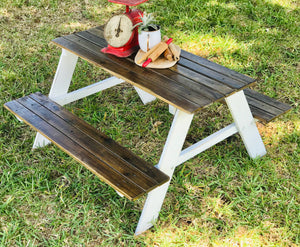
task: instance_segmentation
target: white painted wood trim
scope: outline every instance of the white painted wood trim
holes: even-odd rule
[[[182,151],[177,162],[177,166],[183,163],[197,155],[211,147],[231,136],[237,133],[238,131],[235,125],[235,123],[232,123],[232,124],[220,130],[200,141],[187,148]]]
[[[71,92],[70,92],[51,99],[61,105],[64,105],[75,101],[86,97],[101,91],[117,85],[124,82],[125,81],[116,77],[111,77],[109,78],[108,78],[90,85]]]
[[[78,58],[79,57],[70,52],[64,49],[62,49],[62,51],[59,62],[56,72],[49,94],[49,98],[54,98],[64,94],[67,93],[71,82]]]
[[[158,168],[169,176],[171,181],[171,179],[176,166],[177,160],[179,156],[193,117],[193,114],[189,114],[179,110],[177,110],[174,117],[173,122],[158,165]],[[134,235],[138,235],[140,234],[148,229],[153,226],[158,217],[166,194],[170,183],[170,181],[161,186],[149,192],[140,218]]]
[[[176,107],[173,106],[169,104],[169,112],[173,115],[174,115],[176,111]]]
[[[243,91],[240,91],[226,98],[225,99],[235,123],[239,133],[250,157],[253,158],[260,157],[266,154],[266,150],[258,130],[247,101]]]
[[[51,99],[67,93],[70,85],[73,73],[75,69],[78,58],[77,56],[70,52],[64,49],[62,49],[62,51],[59,62],[53,82],[50,90],[49,97]],[[34,142],[32,149],[33,147],[33,149],[45,146],[46,145],[51,143],[49,140],[38,132],[37,133]]]
[[[156,97],[149,93],[143,90],[138,87],[134,86],[135,89],[143,103],[144,104],[150,103],[151,102],[155,100],[156,98]]]

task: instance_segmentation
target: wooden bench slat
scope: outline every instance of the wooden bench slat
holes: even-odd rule
[[[253,117],[262,122],[266,124],[267,123],[276,118],[277,116],[270,113],[260,108],[258,108],[250,104],[249,105],[250,109],[253,116]]]
[[[245,89],[244,92],[246,96],[249,106],[254,117],[261,121],[265,123],[267,123],[280,116],[290,110],[291,110],[292,107],[284,103],[278,101],[272,98],[262,94],[250,89]]]
[[[41,93],[37,92],[37,93],[31,95],[30,97],[42,103],[44,107],[45,107],[59,116],[63,118],[66,122],[72,126],[79,128],[83,132],[91,138],[100,143],[101,143],[117,154],[123,159],[128,162],[133,166],[140,170],[145,174],[146,174],[151,178],[155,180],[157,184],[161,183],[165,178],[165,174],[161,173],[157,173],[157,168],[156,168],[150,164],[145,165],[146,161],[142,159],[136,155],[126,148],[120,145],[100,131],[97,131],[97,135],[95,135],[95,128],[84,121],[70,112],[68,111],[63,111],[64,108],[55,103],[54,103]]]
[[[248,88],[244,90],[246,96],[249,96],[267,104],[271,106],[281,110],[282,111],[287,111],[291,109],[291,106],[287,104],[283,103],[268,96],[260,93],[251,89]]]
[[[133,200],[169,180],[168,176],[164,174],[154,167],[149,170],[153,173],[158,174],[155,178],[151,178],[148,173],[143,174],[135,165],[126,167],[127,161],[120,159],[120,155],[101,151],[101,145],[87,135],[81,132],[82,137],[79,137],[80,131],[74,127],[61,119],[50,111],[45,110],[41,104],[28,97],[24,97],[20,99],[6,103],[5,107],[29,125],[44,135],[59,147],[81,163],[87,168],[94,173],[101,179],[123,194],[129,199]],[[142,165],[149,166],[148,163],[140,159],[132,159],[141,161]],[[122,167],[118,168],[114,163],[113,168],[111,162],[115,162]],[[98,135],[99,132],[95,130],[94,135]],[[135,156],[131,153],[128,153],[127,156]],[[95,151],[94,145],[100,149]],[[68,112],[63,109],[63,111]],[[76,121],[77,116],[74,121]]]
[[[247,100],[249,104],[250,105],[260,109],[264,110],[274,116],[277,116],[282,114],[282,110],[279,109],[269,104],[268,104],[264,101],[262,101],[258,99],[253,98],[250,96],[246,95]]]
[[[28,97],[24,97],[16,101],[25,107],[29,109],[49,124],[58,129],[63,133],[68,133],[69,138],[78,143],[85,149],[101,160],[107,164],[112,168],[123,175],[127,178],[133,181],[142,188],[145,189],[154,186],[158,183],[153,179],[147,176],[136,168],[131,166],[131,164],[127,162],[120,157],[113,154],[115,153],[105,146],[91,138],[90,136],[86,135],[79,129],[70,125],[64,121],[65,115],[62,119],[48,110],[42,105]]]
[[[39,117],[26,108],[25,108],[20,104],[15,101],[13,102],[8,102],[5,106],[13,113],[33,128],[41,133],[48,138],[55,144],[75,159],[81,163],[87,168],[104,181],[122,193],[126,193],[132,200],[137,195],[144,192],[142,188],[136,186],[126,179],[120,174],[111,170],[112,169],[103,163],[101,165],[101,161],[87,151],[81,148],[79,144],[73,141],[55,128],[48,124]]]

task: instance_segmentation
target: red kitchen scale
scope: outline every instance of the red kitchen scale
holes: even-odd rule
[[[138,27],[134,27],[137,23],[141,22],[140,18],[143,14],[143,12],[137,9],[130,9],[129,6],[136,6],[149,0],[108,0],[109,2],[126,5],[126,11],[125,13],[113,16],[107,23],[104,29],[104,36],[108,44],[108,46],[102,49],[101,52],[112,54],[119,57],[127,57],[134,53],[134,52],[138,50]]]

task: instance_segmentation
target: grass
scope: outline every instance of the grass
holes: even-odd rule
[[[234,136],[215,146],[177,168],[161,212],[159,220],[153,229],[136,238],[132,237],[145,197],[133,203],[119,196],[110,188],[53,145],[31,152],[34,132],[20,123],[1,106],[0,113],[0,246],[300,246],[300,219],[299,194],[300,190],[299,147],[300,128],[299,113],[300,31],[300,7],[298,1],[288,0],[207,0],[162,1],[151,0],[138,7],[149,12],[154,12],[164,34],[171,36],[182,48],[255,78],[259,81],[254,89],[292,105],[292,111],[266,125],[257,124],[269,154],[255,161],[249,158],[239,136]],[[21,0],[1,0],[0,5],[0,93],[1,105],[10,100],[38,91],[48,94],[60,54],[59,49],[49,43],[53,38],[99,25],[104,24],[110,16],[123,10],[122,6],[102,0],[89,1]],[[167,105],[158,101],[144,107],[130,85],[122,85],[68,105],[69,109],[119,142],[154,164],[158,161],[172,118],[168,112]],[[186,146],[231,122],[226,106],[214,105],[196,115],[186,142]],[[107,73],[80,60],[72,84],[73,89],[107,77]]]

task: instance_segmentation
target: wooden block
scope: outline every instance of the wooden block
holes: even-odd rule
[[[164,56],[167,60],[172,61],[173,59],[173,55],[170,49],[168,48],[167,48],[164,53]]]
[[[169,46],[169,48],[173,55],[175,61],[178,61],[180,58],[180,49],[177,45],[176,47],[173,43],[170,43]],[[167,42],[166,41],[170,39],[166,36],[165,36],[163,37],[163,41]]]

